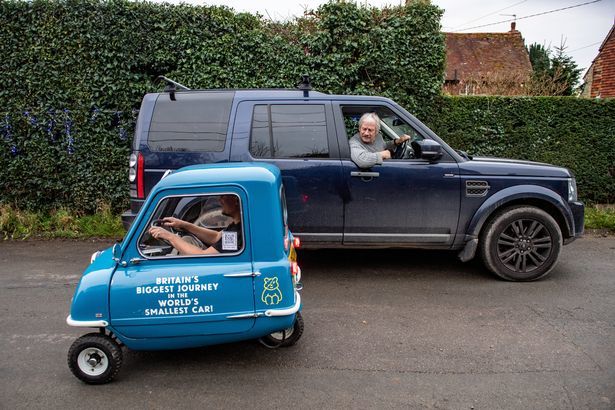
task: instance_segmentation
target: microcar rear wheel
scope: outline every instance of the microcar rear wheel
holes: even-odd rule
[[[539,279],[547,275],[552,270],[556,263],[562,246],[562,233],[556,221],[546,212],[541,209],[530,206],[519,206],[506,209],[498,214],[487,224],[481,236],[480,245],[481,255],[484,263],[489,270],[504,279],[512,281],[531,281]]]
[[[72,344],[68,352],[68,365],[72,373],[79,379],[88,384],[102,384],[110,382],[118,373],[122,364],[123,357],[121,349],[117,342],[110,337],[104,334],[94,333],[90,333],[79,338]]]
[[[263,345],[273,348],[278,347],[286,347],[294,345],[301,337],[304,329],[304,323],[300,312],[297,311],[295,321],[292,327],[278,332],[275,332],[261,338],[260,341]]]

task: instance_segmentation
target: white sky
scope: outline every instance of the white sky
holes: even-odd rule
[[[502,32],[510,30],[510,22],[472,29],[473,27],[514,18],[512,14],[517,15],[517,28],[524,37],[526,44],[537,43],[554,47],[559,45],[564,39],[567,53],[573,58],[580,68],[587,69],[597,55],[600,45],[613,25],[615,17],[615,0],[604,0],[578,7],[526,19],[522,17],[589,2],[594,0],[432,0],[432,3],[445,10],[442,21],[443,31],[474,32]],[[197,5],[225,5],[239,12],[257,13],[275,20],[288,20],[302,15],[305,9],[315,9],[327,0],[154,0],[160,2],[177,3],[183,2]],[[389,4],[399,5],[402,0],[358,0],[358,4],[380,7]]]

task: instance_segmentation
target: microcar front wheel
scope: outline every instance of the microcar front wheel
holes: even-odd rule
[[[94,333],[90,333],[79,338],[72,344],[68,352],[68,365],[72,373],[79,379],[88,384],[102,384],[110,382],[118,373],[122,364],[123,357],[121,349],[117,342],[110,337],[104,334]]]
[[[273,348],[278,347],[286,347],[294,345],[299,340],[303,333],[304,327],[304,323],[300,312],[297,312],[295,321],[292,327],[278,332],[275,332],[261,338],[260,342],[267,347]]]

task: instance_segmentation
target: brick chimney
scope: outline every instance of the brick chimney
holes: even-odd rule
[[[516,22],[514,21],[512,22],[511,23],[511,30],[509,31],[514,32],[516,31]]]

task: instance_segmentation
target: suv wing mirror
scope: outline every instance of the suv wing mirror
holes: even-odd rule
[[[431,161],[435,161],[442,157],[442,148],[440,144],[436,141],[428,139],[413,141],[411,145],[415,153],[415,157],[425,159]]]

